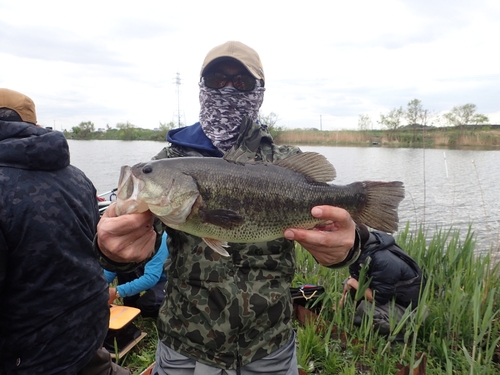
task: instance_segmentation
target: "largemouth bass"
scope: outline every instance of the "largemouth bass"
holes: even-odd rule
[[[254,162],[238,162],[228,154],[224,158],[188,157],[164,159],[122,167],[118,187],[116,211],[119,215],[149,210],[169,227],[201,237],[213,250],[225,256],[229,255],[225,249],[228,242],[245,243],[268,241],[282,237],[285,228],[312,228],[326,223],[313,217],[310,212],[313,206],[328,205],[342,207],[350,213],[354,221],[382,231],[393,232],[397,229],[398,219],[397,208],[404,196],[403,183],[398,181],[390,182],[365,181],[341,186],[326,183],[335,179],[335,169],[323,155],[307,152],[290,156],[274,163]]]

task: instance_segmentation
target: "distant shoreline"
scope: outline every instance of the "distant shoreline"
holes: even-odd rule
[[[455,149],[500,150],[500,125],[483,126],[467,125],[459,127],[439,128],[418,126],[401,128],[396,130],[368,130],[364,131],[352,130],[343,130],[325,131],[314,129],[298,129],[286,130],[282,128],[270,128],[270,132],[277,144],[324,146],[388,147],[403,148],[434,148]],[[165,142],[168,129],[161,131],[137,128],[133,128],[126,131],[121,131],[114,129],[103,132],[92,132],[84,134],[76,134],[64,131],[65,136],[69,139],[80,140],[121,140],[125,141],[142,140]]]

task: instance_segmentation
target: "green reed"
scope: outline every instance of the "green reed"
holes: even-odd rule
[[[496,254],[478,255],[475,249],[474,235],[470,227],[462,241],[458,231],[437,229],[430,240],[422,228],[412,232],[408,225],[397,237],[397,241],[420,265],[428,282],[421,294],[421,302],[414,313],[406,312],[401,322],[392,324],[393,329],[389,338],[379,335],[373,330],[371,317],[363,321],[360,327],[353,326],[354,303],[349,302],[341,309],[337,309],[342,292],[342,282],[348,275],[347,269],[333,270],[318,266],[308,252],[302,249],[297,249],[298,270],[295,279],[295,285],[308,284],[324,285],[327,292],[321,298],[322,308],[320,317],[347,335],[344,346],[329,345],[334,339],[328,330],[315,336],[315,347],[322,346],[330,349],[321,354],[309,347],[311,342],[303,339],[301,330],[313,328],[298,327],[298,350],[308,354],[307,363],[298,361],[305,371],[314,362],[314,370],[306,372],[310,374],[335,374],[340,373],[336,364],[340,363],[347,372],[373,374],[396,374],[396,362],[416,368],[422,359],[419,354],[424,353],[427,359],[427,374],[497,374],[500,370],[497,357],[500,338],[500,289],[499,266],[494,260]],[[403,344],[395,344],[392,339],[405,328]],[[360,288],[355,298],[362,299],[367,280],[363,280],[365,286]],[[323,340],[322,345],[318,344],[319,339]]]

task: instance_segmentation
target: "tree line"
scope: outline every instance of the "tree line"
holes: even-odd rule
[[[387,113],[381,113],[379,118],[376,122],[384,127],[391,133],[404,126],[409,126],[415,128],[419,126],[455,126],[488,124],[489,120],[487,116],[476,112],[477,108],[475,104],[470,103],[453,107],[450,112],[438,115],[424,108],[421,101],[416,98],[407,103],[406,110],[401,107],[392,109]],[[164,141],[169,130],[175,128],[176,124],[172,121],[168,123],[159,123],[159,127],[153,130],[140,128],[128,122],[124,123],[117,123],[115,129],[107,125],[105,131],[96,130],[93,122],[85,121],[76,126],[72,127],[70,132],[64,131],[68,138],[81,139],[117,139],[128,140],[143,139]],[[259,113],[259,123],[266,124],[272,136],[276,138],[286,130],[282,127],[277,125],[279,118],[275,112],[268,114]],[[358,120],[358,129],[364,131],[373,129],[373,122],[370,116],[366,114],[360,114]]]
[[[474,125],[485,124],[489,122],[489,118],[483,114],[476,113],[477,108],[475,104],[469,103],[462,105],[453,107],[451,111],[438,115],[424,108],[421,101],[417,99],[412,99],[407,105],[406,110],[401,107],[392,109],[386,114],[380,114],[380,119],[376,122],[391,131],[393,131],[403,126],[403,122],[407,120],[405,125],[410,126],[420,125],[424,126],[431,125],[446,125],[451,126]],[[368,130],[372,128],[373,124],[372,120],[368,114],[361,114],[358,119],[358,126],[359,130]]]
[[[71,131],[64,130],[65,138],[80,139],[92,139],[135,140],[146,140],[165,141],[168,131],[179,126],[172,121],[168,123],[159,123],[158,128],[152,129],[146,129],[140,128],[130,122],[122,123],[117,123],[115,128],[108,125],[103,130],[97,129],[92,121],[83,121],[78,125],[71,128]],[[276,124],[279,119],[277,114],[272,111],[269,115],[259,114],[259,123],[266,124],[269,131],[275,138],[280,134],[285,131],[283,127],[278,127]],[[185,126],[181,122],[180,127]]]
[[[96,130],[94,122],[88,121],[83,121],[79,125],[72,127],[70,132],[64,131],[66,137],[76,139],[86,139],[139,140],[146,140],[165,141],[168,131],[176,127],[176,126],[173,122],[165,123],[160,122],[158,128],[152,129],[148,129],[140,128],[130,122],[122,123],[117,123],[115,129],[107,125],[105,130]]]

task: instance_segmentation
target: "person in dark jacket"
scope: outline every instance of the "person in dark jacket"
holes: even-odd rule
[[[369,232],[365,226],[358,225],[361,241],[361,253],[357,261],[349,266],[350,277],[344,283],[343,296],[340,303],[341,307],[349,294],[352,298],[360,287],[360,275],[365,267],[365,282],[369,280],[369,284],[365,291],[364,296],[357,305],[354,323],[360,325],[364,317],[369,315],[373,310],[373,324],[381,334],[391,334],[390,320],[394,317],[394,322],[399,322],[409,305],[413,311],[418,305],[420,293],[425,284],[421,269],[415,261],[396,244],[394,237],[386,233],[378,231]],[[398,339],[402,339],[402,333],[399,333]]]
[[[95,188],[82,171],[70,165],[68,144],[62,133],[44,129],[36,125],[35,105],[30,98],[16,91],[0,88],[0,343],[0,375],[21,374],[66,374],[70,375],[129,374],[126,370],[112,364],[109,354],[101,348],[109,325],[108,288],[101,268],[92,249],[92,243],[99,217]]]

